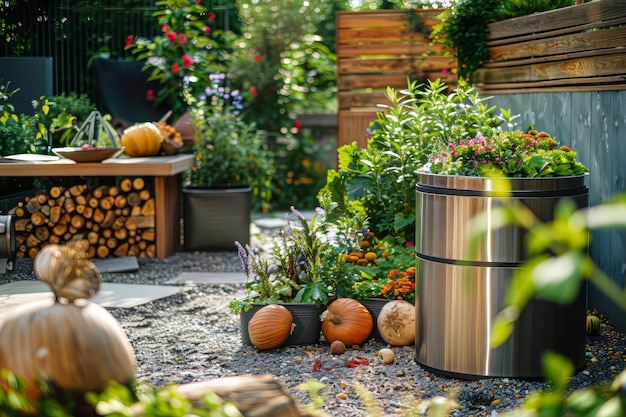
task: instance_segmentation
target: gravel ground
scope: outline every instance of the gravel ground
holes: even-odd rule
[[[396,362],[385,366],[375,355],[386,344],[370,340],[357,349],[350,349],[342,356],[331,356],[327,344],[289,347],[259,353],[252,347],[242,345],[239,332],[239,318],[228,311],[228,302],[244,294],[240,285],[225,285],[199,285],[189,291],[130,309],[109,309],[126,332],[136,352],[138,379],[155,386],[173,383],[180,384],[234,375],[256,375],[268,373],[275,375],[303,405],[310,402],[308,396],[295,387],[312,378],[325,384],[323,410],[331,415],[345,417],[370,415],[355,388],[355,383],[359,383],[371,393],[385,415],[402,415],[402,405],[407,403],[405,397],[428,399],[438,395],[447,396],[458,390],[459,407],[452,412],[452,416],[492,416],[515,407],[526,395],[545,386],[542,382],[510,379],[459,380],[437,376],[422,369],[415,361],[414,347],[395,348]],[[129,273],[108,273],[103,276],[104,281],[124,283],[162,284],[184,271],[239,271],[239,262],[234,251],[230,253],[177,253],[165,259],[139,259],[140,271]],[[577,388],[606,381],[621,371],[626,363],[626,337],[613,330],[609,322],[603,321],[601,334],[587,339],[587,367],[573,378],[572,386]],[[31,260],[19,260],[17,274],[0,275],[0,284],[18,280],[34,279]]]

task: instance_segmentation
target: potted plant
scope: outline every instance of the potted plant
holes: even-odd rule
[[[325,209],[318,207],[312,217],[308,219],[293,206],[290,211],[286,215],[287,225],[273,240],[270,254],[263,254],[248,245],[235,242],[246,279],[244,286],[248,292],[245,298],[232,301],[229,306],[234,313],[240,315],[242,340],[246,344],[251,344],[247,331],[247,325],[257,311],[267,304],[281,304],[291,312],[296,326],[286,342],[287,345],[317,343],[320,337],[321,325],[319,316],[332,298],[333,284],[328,273],[328,267],[336,257],[328,239],[328,233]]]
[[[265,210],[271,195],[271,179],[273,171],[270,155],[263,136],[253,123],[245,123],[240,116],[243,106],[241,93],[231,88],[225,73],[233,46],[231,33],[218,27],[216,14],[197,2],[174,0],[160,0],[155,4],[164,8],[154,13],[162,32],[150,39],[127,37],[127,48],[132,50],[136,59],[146,63],[144,68],[150,72],[150,80],[160,80],[162,87],[159,92],[147,91],[147,99],[165,101],[171,106],[175,116],[181,116],[181,120],[190,120],[194,138],[192,150],[196,156],[193,168],[183,177],[184,250],[214,250],[231,248],[233,239],[248,243],[251,213],[252,209]]]
[[[506,289],[517,271],[530,256],[525,243],[527,236],[523,223],[498,228],[504,221],[500,209],[507,206],[512,212],[524,205],[528,223],[538,219],[545,222],[552,220],[565,200],[576,207],[587,207],[588,190],[585,183],[586,167],[576,160],[576,153],[566,146],[560,146],[548,133],[531,130],[496,132],[489,135],[478,134],[451,140],[445,149],[435,152],[420,172],[417,190],[416,215],[420,220],[416,230],[417,275],[418,291],[417,360],[424,366],[437,372],[461,376],[542,377],[541,356],[547,350],[555,351],[571,360],[577,369],[584,367],[586,306],[584,291],[578,290],[570,304],[563,305],[532,298],[524,310],[515,312],[519,317],[512,337],[504,344],[492,349],[489,339],[491,323],[504,302]],[[472,241],[472,224],[490,228],[483,239]],[[533,337],[532,347],[524,342]]]

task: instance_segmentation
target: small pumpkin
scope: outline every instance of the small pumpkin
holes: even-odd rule
[[[601,322],[600,318],[594,315],[587,315],[586,320],[586,333],[589,335],[596,335],[600,333],[601,323]]]
[[[411,303],[405,300],[392,300],[385,304],[381,310],[378,317],[377,322],[378,329],[382,339],[391,346],[406,346],[414,344],[416,336],[415,313],[415,306]]]
[[[132,383],[136,376],[134,351],[125,333],[117,321],[107,310],[87,300],[100,289],[101,276],[96,267],[87,259],[85,251],[87,245],[80,242],[65,246],[49,245],[43,248],[34,260],[34,270],[40,280],[51,286],[55,297],[27,304],[16,310],[0,326],[0,369],[6,369],[26,380],[25,395],[33,399],[40,395],[36,382],[42,377],[55,386],[74,394],[79,398],[87,391],[102,392],[112,380],[121,384]]]
[[[152,123],[147,122],[134,125],[127,128],[123,133],[121,140],[121,144],[125,149],[126,154],[132,157],[149,156],[153,156],[159,153],[163,139],[161,134],[157,127]]]
[[[276,348],[284,344],[295,327],[291,313],[286,307],[276,304],[270,304],[259,309],[250,320],[248,324],[248,332],[251,343],[259,350],[266,350]]]
[[[346,298],[338,298],[330,304],[320,317],[322,322],[321,329],[326,340],[331,344],[339,339],[346,346],[358,345],[366,341],[373,327],[373,320],[371,315],[367,308],[357,300]]]

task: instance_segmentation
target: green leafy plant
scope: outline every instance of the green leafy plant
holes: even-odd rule
[[[523,177],[527,178],[578,175],[589,171],[582,163],[576,161],[576,153],[564,145],[557,150],[558,143],[549,134],[532,129],[525,133],[520,131],[506,132],[498,132],[488,139],[480,134],[473,138],[469,137],[450,143],[447,150],[431,157],[431,161],[426,168],[433,173],[448,175],[456,175],[492,177],[496,176]]]
[[[222,61],[231,48],[232,34],[214,27],[216,13],[209,10],[199,2],[182,0],[156,0],[155,6],[161,8],[153,13],[162,33],[151,38],[137,37],[129,33],[126,42],[126,49],[131,51],[137,60],[145,63],[144,69],[150,71],[149,80],[160,80],[162,87],[160,91],[148,95],[147,99],[157,102],[166,101],[176,117],[184,113],[195,97],[202,95],[206,86],[210,85],[208,75],[224,69]]]
[[[326,210],[319,206],[309,220],[298,210],[292,206],[289,213],[286,213],[287,227],[283,228],[278,236],[273,238],[271,253],[263,255],[248,245],[244,247],[240,242],[235,242],[246,280],[244,286],[248,291],[248,296],[242,300],[234,300],[229,304],[231,311],[238,314],[251,308],[253,302],[271,304],[279,302],[289,302],[313,304],[319,306],[329,304],[329,295],[334,288],[326,266],[336,258],[332,250],[327,236],[329,225],[326,221]]]
[[[338,204],[341,211],[347,212],[346,201],[358,203],[351,208],[359,207],[365,213],[374,232],[382,238],[388,235],[392,236],[401,244],[408,241],[414,241],[415,229],[415,188],[418,178],[418,170],[429,161],[430,156],[446,146],[453,138],[473,136],[480,132],[489,137],[504,123],[511,125],[516,116],[511,117],[510,112],[502,108],[497,115],[495,106],[488,107],[485,103],[490,97],[481,97],[466,83],[460,80],[457,90],[447,94],[448,87],[438,79],[425,86],[416,82],[409,82],[407,90],[399,91],[389,88],[387,94],[390,104],[380,105],[384,110],[370,126],[372,136],[368,141],[366,149],[361,149],[355,144],[348,144],[338,148],[338,169],[328,172],[326,188]]]

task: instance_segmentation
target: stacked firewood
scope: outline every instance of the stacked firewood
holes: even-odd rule
[[[155,241],[155,200],[142,178],[123,178],[115,185],[89,186],[85,184],[73,185],[68,187],[54,186],[44,193],[31,197],[27,197],[9,212],[14,216],[17,256],[34,258],[40,249],[47,244],[56,244],[76,240],[86,240],[89,244],[87,253],[89,258],[106,258],[110,256],[120,257],[125,256],[154,257],[156,252]]]

